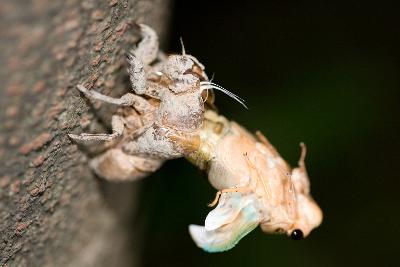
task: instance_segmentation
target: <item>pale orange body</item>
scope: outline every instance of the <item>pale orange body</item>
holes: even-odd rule
[[[210,183],[219,191],[216,199],[213,204],[220,203],[208,216],[204,227],[191,225],[190,231],[197,244],[207,251],[223,251],[231,248],[248,232],[258,225],[267,233],[286,233],[290,235],[295,231],[301,231],[303,237],[307,236],[313,228],[317,227],[322,221],[322,212],[309,193],[309,181],[304,165],[305,147],[299,163],[299,167],[292,170],[265,137],[258,133],[258,139],[236,123],[228,121],[223,117],[209,111],[205,114],[208,119],[203,127],[202,142],[199,152],[192,156],[192,161],[200,167],[206,168]],[[208,162],[202,164],[201,159]]]

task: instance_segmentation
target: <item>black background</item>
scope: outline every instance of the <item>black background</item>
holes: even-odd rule
[[[143,226],[144,246],[140,254],[143,266],[394,266],[398,264],[399,240],[399,160],[398,126],[400,121],[398,112],[399,66],[400,33],[398,8],[378,2],[368,5],[363,1],[342,3],[321,1],[294,2],[284,1],[240,1],[190,1],[178,0],[175,5],[170,32],[170,40],[167,51],[180,52],[179,37],[183,37],[187,52],[195,56],[204,64],[209,75],[215,73],[215,82],[246,99],[250,110],[246,110],[227,96],[217,92],[217,105],[221,113],[253,131],[258,129],[264,132],[285,159],[295,166],[300,153],[299,142],[304,141],[308,148],[307,165],[311,181],[313,195],[324,211],[324,223],[305,240],[297,242],[283,236],[266,235],[259,228],[250,233],[232,251],[216,254],[208,254],[197,248],[189,237],[187,226],[192,223],[202,224],[209,210],[206,205],[216,194],[204,175],[183,159],[167,163],[160,172],[140,182],[143,189],[136,221]]]

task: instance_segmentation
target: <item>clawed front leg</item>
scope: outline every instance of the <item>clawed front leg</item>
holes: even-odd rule
[[[137,94],[141,95],[146,93],[146,89],[147,85],[146,76],[144,69],[143,62],[138,58],[134,55],[130,53],[130,54],[127,55],[127,59],[129,64],[129,66],[127,70],[129,74],[132,87],[133,91]]]
[[[132,50],[132,54],[141,61],[145,65],[149,65],[157,58],[159,51],[159,45],[157,33],[151,28],[148,26],[144,24],[140,24],[139,26],[141,31],[142,38],[140,42],[138,44],[136,48],[137,49]]]
[[[142,38],[135,49],[133,49],[128,53],[127,58],[129,64],[128,71],[131,80],[132,88],[136,94],[148,94],[148,86],[147,82],[146,73],[151,69],[153,71],[157,71],[158,67],[150,66],[157,58],[161,61],[165,61],[166,57],[163,53],[159,51],[159,47],[158,38],[156,33],[153,29],[146,25],[141,24],[137,26],[139,26],[141,31]]]
[[[112,116],[112,129],[113,133],[111,134],[93,134],[83,133],[79,135],[72,134],[68,134],[69,137],[74,140],[78,142],[88,143],[89,142],[108,141],[112,141],[116,139],[121,136],[122,136],[124,129],[124,123],[123,118],[117,115],[113,115],[115,116]]]

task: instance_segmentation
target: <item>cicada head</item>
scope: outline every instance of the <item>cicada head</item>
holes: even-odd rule
[[[200,82],[208,80],[207,76],[204,71],[204,67],[195,57],[185,54],[180,55],[170,55],[167,59],[164,65],[162,72],[170,81],[168,87],[172,92],[177,94],[180,93],[189,92],[197,90],[200,92]]]
[[[321,224],[323,216],[322,212],[320,208],[310,194],[309,185],[309,179],[303,162],[301,159],[300,167],[296,168],[292,171],[292,179],[296,196],[296,217],[292,227],[288,229],[287,234],[291,236],[292,239],[298,240],[308,236],[310,232]]]
[[[282,186],[283,189],[280,195],[285,196],[280,205],[273,205],[269,206],[267,215],[260,224],[263,231],[269,233],[285,233],[293,239],[298,240],[302,239],[308,236],[310,232],[321,224],[323,215],[321,210],[310,194],[310,186],[308,177],[304,162],[305,152],[305,147],[302,143],[302,155],[299,162],[299,167],[293,169],[290,176],[286,179],[282,178],[282,182],[286,180],[286,187]]]

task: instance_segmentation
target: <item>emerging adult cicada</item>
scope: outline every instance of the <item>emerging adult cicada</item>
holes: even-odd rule
[[[258,131],[255,137],[236,123],[228,120],[212,111],[207,111],[205,121],[201,134],[201,145],[198,151],[192,154],[189,158],[194,164],[207,171],[210,183],[218,190],[216,198],[209,206],[213,206],[218,203],[217,207],[209,213],[205,221],[205,226],[190,225],[189,230],[192,237],[198,246],[209,252],[218,252],[230,249],[244,236],[259,225],[265,233],[285,233],[297,240],[306,237],[312,229],[318,226],[322,220],[322,212],[310,195],[310,186],[304,162],[306,151],[305,145],[301,144],[302,150],[298,168],[291,169],[265,137]]]

